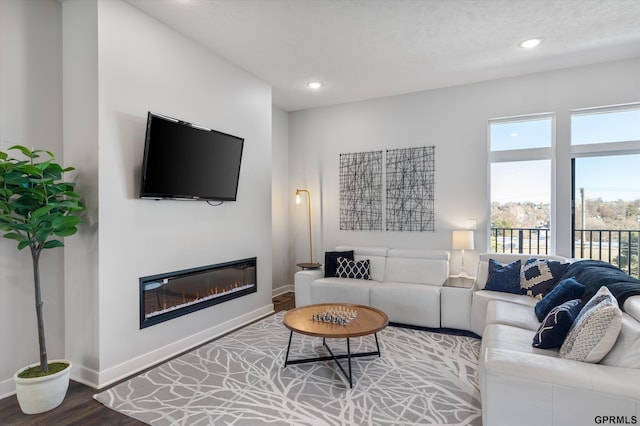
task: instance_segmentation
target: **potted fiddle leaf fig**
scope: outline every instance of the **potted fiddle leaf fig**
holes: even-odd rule
[[[50,410],[62,403],[68,387],[71,364],[68,360],[53,360],[49,364],[45,342],[45,330],[39,261],[43,251],[65,246],[60,238],[74,235],[80,222],[79,214],[85,209],[78,194],[74,192],[75,183],[63,181],[63,173],[75,170],[71,167],[65,168],[54,162],[54,156],[51,152],[43,150],[31,150],[23,146],[16,145],[9,148],[6,152],[0,151],[0,230],[4,237],[16,241],[18,250],[29,249],[32,259],[35,302],[39,348],[39,363],[18,371],[14,376],[18,401],[23,412],[27,414],[33,414]],[[22,158],[12,158],[8,151],[16,151]]]

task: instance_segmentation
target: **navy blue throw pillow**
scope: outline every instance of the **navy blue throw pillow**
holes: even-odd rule
[[[528,295],[540,300],[554,288],[557,283],[559,278],[565,271],[570,264],[562,262],[536,258],[531,258],[526,261],[522,268],[521,279],[522,294]]]
[[[581,310],[583,306],[581,299],[573,299],[553,308],[547,315],[534,336],[532,345],[538,348],[547,349],[560,348],[562,345],[570,329]]]
[[[521,260],[519,259],[507,265],[503,265],[493,259],[489,259],[488,274],[487,282],[485,286],[485,290],[489,290],[517,294],[521,294],[520,280],[521,266]]]
[[[575,299],[582,298],[586,289],[584,285],[578,282],[575,278],[571,277],[563,280],[541,300],[536,305],[534,309],[536,315],[539,321],[542,321],[553,308],[567,301]]]
[[[325,277],[337,277],[337,258],[341,257],[345,258],[349,260],[354,260],[354,250],[348,251],[335,251],[325,252],[325,263],[324,261],[325,269]]]

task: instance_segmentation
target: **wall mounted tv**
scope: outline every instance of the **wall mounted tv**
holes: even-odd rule
[[[140,198],[149,199],[156,199],[236,201],[244,139],[149,111],[147,119],[146,136],[141,177]]]

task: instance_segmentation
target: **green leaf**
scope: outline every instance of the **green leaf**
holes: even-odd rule
[[[80,195],[72,191],[68,190],[65,191],[60,194],[66,197],[76,199],[80,199],[81,197]]]
[[[64,247],[64,243],[62,241],[56,240],[52,240],[45,242],[43,246],[43,249],[50,249],[58,247]]]
[[[0,200],[0,214],[2,214],[9,213],[11,209],[9,203]]]
[[[26,156],[30,158],[36,158],[32,152],[27,148],[23,146],[17,145],[15,145],[11,147],[10,146],[9,150],[19,150]]]
[[[76,216],[56,216],[52,222],[52,226],[56,229],[71,227],[78,225],[81,219]]]
[[[73,208],[81,207],[79,202],[75,200],[63,200],[65,201],[55,202],[51,202],[51,204],[50,205],[55,207],[56,208],[66,208],[75,209]]]
[[[34,243],[35,242],[28,240],[24,240],[26,241],[21,241],[18,245],[18,250],[22,250],[27,247]]]
[[[47,224],[47,226],[44,226],[40,228],[35,231],[35,239],[38,241],[46,241],[54,232],[53,228]]]
[[[15,240],[21,242],[27,240],[25,241],[29,241],[27,237],[16,232],[8,232],[4,234],[4,238]]]
[[[29,164],[26,164],[22,166],[22,168],[23,172],[31,176],[42,177],[42,171],[37,167],[33,165]]]
[[[65,228],[58,230],[55,231],[54,234],[61,237],[65,237],[73,235],[78,232],[76,227],[67,227],[69,228]]]
[[[32,213],[31,217],[35,219],[40,218],[40,217],[45,215],[51,211],[51,210],[55,207],[51,205],[47,205],[36,210]]]

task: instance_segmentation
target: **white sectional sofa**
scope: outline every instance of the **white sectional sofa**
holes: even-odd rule
[[[628,297],[623,307],[622,330],[614,347],[600,363],[594,364],[560,358],[557,349],[540,349],[532,346],[533,337],[540,324],[533,310],[538,300],[528,296],[484,290],[487,279],[488,260],[492,258],[505,265],[519,259],[526,261],[531,255],[501,254],[480,254],[476,290],[473,296],[471,330],[482,337],[479,370],[484,425],[532,425],[579,426],[601,424],[636,424],[640,419],[640,296]],[[535,257],[556,260],[569,260],[558,257],[536,255]]]
[[[337,251],[354,250],[354,261],[369,259],[371,280],[354,279],[331,277],[324,278],[324,269],[298,271],[295,276],[295,296],[296,306],[302,306],[314,303],[329,303],[333,302],[352,303],[375,307],[384,311],[392,322],[428,327],[441,327],[441,294],[443,286],[449,275],[449,264],[450,252],[443,250],[398,249],[380,247],[366,247],[338,246]]]
[[[627,297],[623,307],[621,332],[612,350],[599,364],[593,364],[560,358],[557,349],[539,349],[532,346],[533,337],[540,324],[533,309],[538,300],[529,296],[485,290],[489,258],[505,264],[521,259],[524,263],[531,255],[505,254],[480,254],[476,283],[470,290],[443,286],[449,274],[449,252],[443,251],[340,246],[337,250],[354,250],[355,260],[370,259],[372,280],[368,281],[339,278],[324,278],[324,270],[309,270],[297,272],[295,278],[296,306],[326,302],[346,302],[374,306],[386,312],[392,322],[429,327],[453,327],[473,332],[482,337],[479,365],[479,376],[484,426],[528,426],[553,425],[560,426],[608,424],[636,424],[640,422],[640,296]],[[550,260],[570,261],[563,257],[535,255]]]

